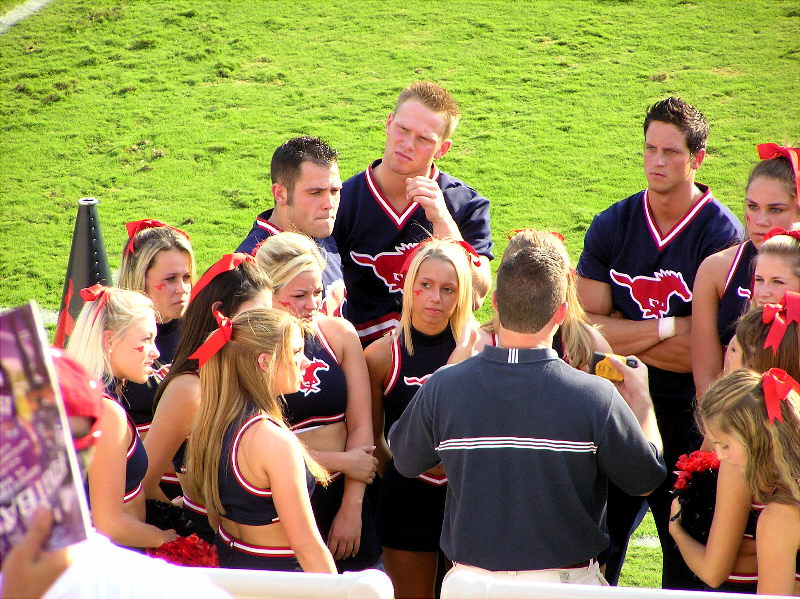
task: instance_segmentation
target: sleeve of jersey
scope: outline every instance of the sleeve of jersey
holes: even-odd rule
[[[264,238],[263,231],[254,221],[252,229],[247,236],[239,245],[235,251],[244,253],[251,254],[256,245]]]
[[[607,283],[610,283],[609,272],[612,248],[612,229],[606,221],[605,214],[596,215],[585,235],[583,249],[576,269],[579,276],[589,279]]]
[[[605,433],[597,449],[597,457],[600,470],[606,474],[611,481],[627,494],[637,496],[651,492],[663,482],[666,476],[666,469],[663,457],[645,437],[632,411],[616,390],[612,389],[612,395],[607,420],[604,427]]]
[[[447,194],[452,196],[461,195],[468,196],[463,201],[453,197],[454,219],[464,240],[471,244],[478,254],[493,259],[489,209],[489,201],[474,190],[466,186],[461,186],[457,188],[450,188]]]
[[[414,477],[437,465],[440,461],[435,448],[436,444],[434,440],[430,395],[432,389],[429,385],[430,380],[421,387],[404,411],[401,417],[392,427],[389,432],[389,446],[393,456],[395,466],[399,473],[410,478]]]

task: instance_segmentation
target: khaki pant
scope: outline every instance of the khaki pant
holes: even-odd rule
[[[599,563],[595,560],[591,560],[589,566],[580,568],[562,569],[555,568],[550,569],[519,571],[492,571],[472,566],[455,563],[445,577],[445,582],[452,573],[460,571],[468,571],[499,580],[507,580],[512,577],[517,580],[571,584],[579,584],[603,586],[609,586],[599,569]]]

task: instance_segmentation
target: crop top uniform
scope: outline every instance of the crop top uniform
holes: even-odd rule
[[[390,460],[386,467],[380,486],[376,521],[379,539],[384,546],[407,551],[438,551],[444,512],[447,478],[443,476],[424,473],[415,478],[404,478],[395,468],[394,461]],[[436,335],[425,335],[412,327],[411,332],[414,354],[410,355],[405,347],[401,335],[394,334],[391,338],[392,361],[389,379],[384,387],[384,434],[388,437],[389,429],[400,417],[416,393],[432,373],[446,364],[456,345],[452,332],[449,326]]]
[[[131,439],[126,450],[126,462],[125,485],[123,500],[124,503],[128,503],[138,496],[143,491],[142,482],[147,471],[148,463],[147,453],[137,431],[135,424],[129,415],[126,412],[126,424],[128,428]],[[105,397],[119,404],[119,402],[115,395],[107,388],[104,394]],[[88,490],[87,486],[87,497],[90,497]]]
[[[218,479],[220,502],[225,512],[224,518],[242,525],[261,526],[279,522],[280,519],[273,501],[271,489],[257,487],[249,482],[240,471],[237,458],[238,448],[244,433],[253,425],[261,421],[266,421],[277,427],[278,425],[270,416],[262,413],[239,419],[230,425],[223,438],[222,451]],[[217,549],[221,568],[228,568],[295,571],[300,569],[292,547],[272,547],[255,545],[236,539],[220,525],[215,543]],[[306,481],[309,494],[313,492],[316,480],[306,467]]]
[[[285,402],[284,417],[291,430],[296,433],[306,432],[322,426],[344,421],[347,403],[347,385],[344,373],[335,354],[321,329],[316,324],[314,333],[305,335],[305,355],[309,362],[305,370],[299,391],[284,396]]]
[[[754,573],[740,573],[732,572],[721,586],[714,590],[720,590],[744,593],[750,593],[755,594],[757,590],[758,575]],[[743,537],[747,539],[755,540],[756,536],[757,524],[758,518],[766,505],[752,500],[750,510]],[[796,560],[795,577],[795,581],[800,584],[800,552],[798,552]]]
[[[750,299],[753,282],[753,274],[752,270],[753,262],[758,253],[758,251],[750,239],[740,244],[727,274],[724,289],[719,304],[717,320],[717,328],[720,341],[725,348],[734,335],[737,321],[744,312]]]
[[[291,430],[297,434],[346,420],[348,391],[345,374],[327,338],[317,324],[312,332],[305,335],[304,353],[310,364],[305,369],[299,392],[284,395],[285,402],[284,417]],[[373,511],[366,493],[362,503],[362,523],[360,547],[357,554],[335,561],[339,571],[359,571],[374,566],[380,555],[380,547],[374,528]],[[335,517],[341,506],[344,490],[344,478],[341,472],[331,473],[331,481],[327,487],[318,486],[311,498],[311,503],[317,525],[323,539],[327,539]]]

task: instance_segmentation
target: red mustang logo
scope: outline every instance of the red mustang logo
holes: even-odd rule
[[[643,318],[648,319],[666,317],[669,311],[669,301],[672,295],[676,295],[686,302],[691,302],[692,295],[685,282],[681,273],[669,270],[662,270],[654,273],[654,277],[636,276],[632,278],[628,275],[611,269],[610,273],[611,277],[616,283],[629,289],[631,297],[641,309]]]
[[[387,286],[391,293],[402,291],[403,282],[404,278],[400,271],[405,261],[407,255],[418,244],[403,244],[393,252],[381,252],[375,256],[350,252],[350,255],[354,262],[360,265],[371,268],[377,277],[381,279]]]
[[[301,382],[300,391],[303,392],[304,396],[307,396],[311,393],[318,393],[320,390],[320,384],[321,382],[317,374],[317,370],[325,371],[329,371],[329,365],[321,359],[316,358],[310,362],[304,372],[302,381]]]

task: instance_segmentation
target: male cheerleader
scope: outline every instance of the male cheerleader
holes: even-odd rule
[[[695,182],[695,175],[705,158],[708,124],[702,113],[682,100],[672,97],[652,105],[645,118],[643,162],[648,188],[620,201],[596,216],[589,228],[577,269],[579,298],[592,323],[599,325],[616,354],[635,354],[650,366],[650,388],[663,441],[666,465],[670,472],[680,455],[698,447],[699,441],[693,421],[694,386],[691,371],[690,338],[692,289],[698,267],[705,257],[740,241],[742,230],[739,220],[713,197],[708,186]],[[701,588],[684,563],[667,531],[673,475],[648,498],[662,543],[663,559],[662,587],[668,588]],[[608,527],[617,555],[609,554],[606,577],[614,585],[641,502],[611,488],[609,495]]]
[[[488,291],[491,279],[488,262],[493,256],[489,221],[488,200],[464,183],[439,170],[432,162],[448,153],[452,143],[450,138],[460,118],[458,106],[446,90],[431,82],[416,82],[400,93],[395,109],[386,120],[386,144],[382,158],[372,163],[366,170],[348,179],[343,185],[340,205],[333,234],[341,253],[344,281],[349,290],[347,318],[355,325],[362,342],[366,344],[392,329],[398,323],[402,278],[401,270],[407,255],[417,244],[432,235],[467,241],[477,251],[473,269],[476,291],[476,308]]]
[[[284,231],[301,233],[315,239],[326,259],[327,265],[323,273],[324,297],[323,312],[329,315],[341,316],[345,293],[341,262],[336,244],[331,236],[337,212],[342,185],[338,165],[338,153],[319,138],[305,136],[290,139],[275,150],[271,161],[270,170],[274,208],[258,215],[249,234],[240,244],[236,251],[254,254],[258,244],[269,236]]]

